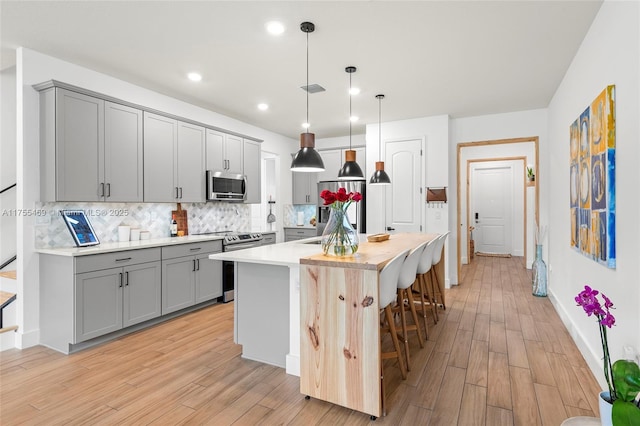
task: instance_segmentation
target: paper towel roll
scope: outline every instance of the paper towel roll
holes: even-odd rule
[[[303,226],[304,224],[304,212],[298,212],[297,215],[297,226]]]
[[[121,242],[128,242],[130,239],[130,226],[124,225],[122,225],[118,227],[118,241]]]

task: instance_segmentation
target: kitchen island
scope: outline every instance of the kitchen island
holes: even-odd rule
[[[403,251],[414,248],[438,236],[434,234],[405,233],[391,235],[389,240],[375,243],[361,242],[357,255],[337,258],[318,254],[300,258],[300,316],[301,320],[300,357],[300,388],[302,394],[333,403],[378,417],[383,414],[381,380],[382,361],[381,356],[379,310],[384,307],[379,305],[379,273],[387,262]],[[436,271],[441,277],[444,256],[436,267]]]
[[[209,259],[235,261],[235,305],[234,338],[236,343],[243,345],[242,357],[284,367],[288,374],[301,376],[300,361],[301,338],[308,339],[308,332],[301,333],[301,308],[306,311],[308,303],[301,304],[301,278],[308,280],[310,269],[319,268],[347,269],[346,275],[370,274],[375,283],[377,297],[377,275],[382,266],[404,247],[410,248],[432,239],[435,234],[399,234],[391,236],[390,240],[380,243],[368,243],[365,235],[360,235],[361,244],[358,253],[354,256],[341,259],[323,256],[318,237],[237,251],[212,254]],[[436,268],[442,286],[444,258]],[[306,292],[302,300],[309,298]],[[373,332],[378,335],[377,327]],[[306,393],[315,396],[314,392]]]

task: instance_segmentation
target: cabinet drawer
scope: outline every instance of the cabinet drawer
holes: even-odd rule
[[[303,237],[305,238],[317,236],[317,230],[315,229],[302,229],[289,228],[285,229],[285,236],[292,237]]]
[[[216,241],[207,241],[196,243],[191,243],[162,247],[162,260],[192,255],[196,255],[206,253],[214,253],[222,251],[222,240],[218,240]]]
[[[263,234],[263,236],[262,245],[266,245],[275,244],[276,242],[276,238],[275,234]]]
[[[76,257],[76,273],[81,273],[111,268],[156,261],[160,261],[160,248],[149,248],[145,249],[141,249],[83,256]]]

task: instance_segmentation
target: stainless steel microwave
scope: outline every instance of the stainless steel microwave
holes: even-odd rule
[[[231,174],[223,172],[207,170],[206,174],[207,184],[207,201],[214,201],[243,202],[246,198],[246,176],[239,174]]]

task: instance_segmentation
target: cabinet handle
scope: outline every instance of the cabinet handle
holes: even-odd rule
[[[122,288],[123,286],[123,274],[121,273],[119,273],[119,287]]]
[[[114,260],[117,262],[125,261],[128,261],[132,259],[131,257],[126,257],[128,258],[122,258]]]
[[[190,248],[190,251],[197,251],[201,250],[201,247],[197,247],[193,248]]]
[[[197,267],[196,271],[197,270],[198,271],[200,270],[199,263],[199,259],[196,259]]]
[[[178,187],[175,187],[175,198],[179,198],[178,195]]]
[[[182,199],[183,195],[182,196],[183,192],[183,188],[181,187],[179,187],[179,194],[180,192],[179,198]]]
[[[128,286],[129,284],[129,272],[127,272],[129,271],[125,272],[125,285]]]
[[[110,183],[107,183],[106,186],[107,190],[106,197],[110,197]]]
[[[102,197],[104,196],[104,183],[100,183],[100,191],[99,196]]]
[[[196,271],[196,261],[197,260],[193,259],[193,271]]]

